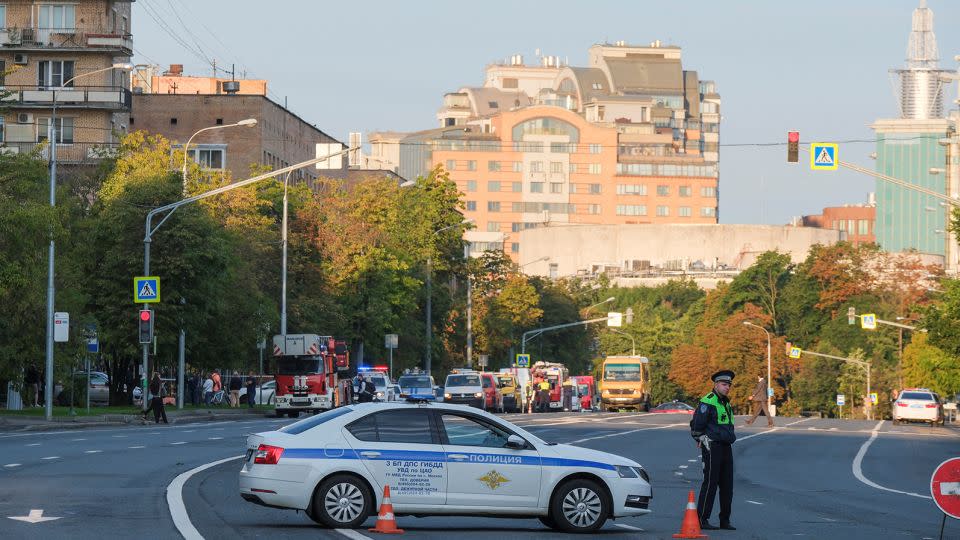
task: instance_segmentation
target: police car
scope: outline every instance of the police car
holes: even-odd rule
[[[248,436],[247,451],[239,476],[240,495],[247,501],[269,507],[304,510],[311,519],[327,527],[353,529],[377,513],[385,485],[389,485],[394,512],[398,515],[466,515],[539,518],[546,526],[572,532],[588,533],[601,528],[607,519],[648,514],[652,493],[649,475],[639,463],[616,455],[578,447],[545,442],[534,435],[489,413],[462,405],[412,402],[357,404],[330,410],[273,431]]]

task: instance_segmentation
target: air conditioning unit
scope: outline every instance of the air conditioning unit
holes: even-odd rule
[[[28,65],[28,55],[23,53],[14,53],[14,64],[19,65]]]
[[[17,113],[17,123],[24,124],[30,124],[34,122],[33,114],[29,113]]]

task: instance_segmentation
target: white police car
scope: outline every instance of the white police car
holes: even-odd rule
[[[315,521],[331,528],[356,528],[377,511],[385,484],[390,487],[394,513],[400,515],[467,515],[538,518],[547,526],[573,532],[591,532],[600,528],[607,519],[648,514],[652,491],[647,472],[637,462],[611,454],[572,446],[549,443],[489,413],[462,405],[397,402],[357,404],[330,410],[289,425],[277,431],[254,434],[247,438],[247,452],[239,477],[239,489],[244,500],[265,506],[303,510]]]

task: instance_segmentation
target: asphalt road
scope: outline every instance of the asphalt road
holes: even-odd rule
[[[777,428],[738,426],[733,520],[738,532],[712,531],[712,538],[938,538],[941,515],[929,497],[928,478],[938,463],[957,454],[960,431],[950,427],[892,426],[890,422],[777,418]],[[242,453],[246,434],[273,429],[291,421],[266,418],[262,420],[166,426],[142,426],[31,433],[0,433],[0,538],[97,538],[119,534],[140,539],[178,538],[166,497],[166,488],[177,475],[196,467]],[[689,490],[698,490],[701,473],[698,453],[688,434],[689,416],[640,414],[509,415],[509,419],[548,440],[574,444],[629,456],[649,469],[654,487],[653,513],[645,517],[609,521],[602,536],[613,538],[668,538],[678,530]],[[192,475],[182,489],[190,523],[206,538],[371,538],[364,529],[343,533],[321,529],[302,513],[265,508],[244,502],[237,493],[238,461],[228,461]],[[424,518],[400,517],[399,525],[417,538],[489,538],[491,532],[502,538],[546,537],[552,533],[536,520],[450,517]],[[10,520],[11,516],[37,515],[36,509],[57,520],[35,523]],[[960,538],[960,522],[947,519],[945,538]]]

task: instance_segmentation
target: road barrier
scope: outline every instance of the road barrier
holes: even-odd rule
[[[689,490],[688,501],[681,527],[681,531],[676,534],[672,534],[673,538],[692,539],[707,538],[707,535],[701,534],[700,522],[694,497],[694,492]]]
[[[402,534],[404,531],[398,528],[392,506],[390,495],[389,485],[385,485],[384,490],[383,499],[378,514],[378,518],[374,528],[367,529],[370,532],[389,534]]]

